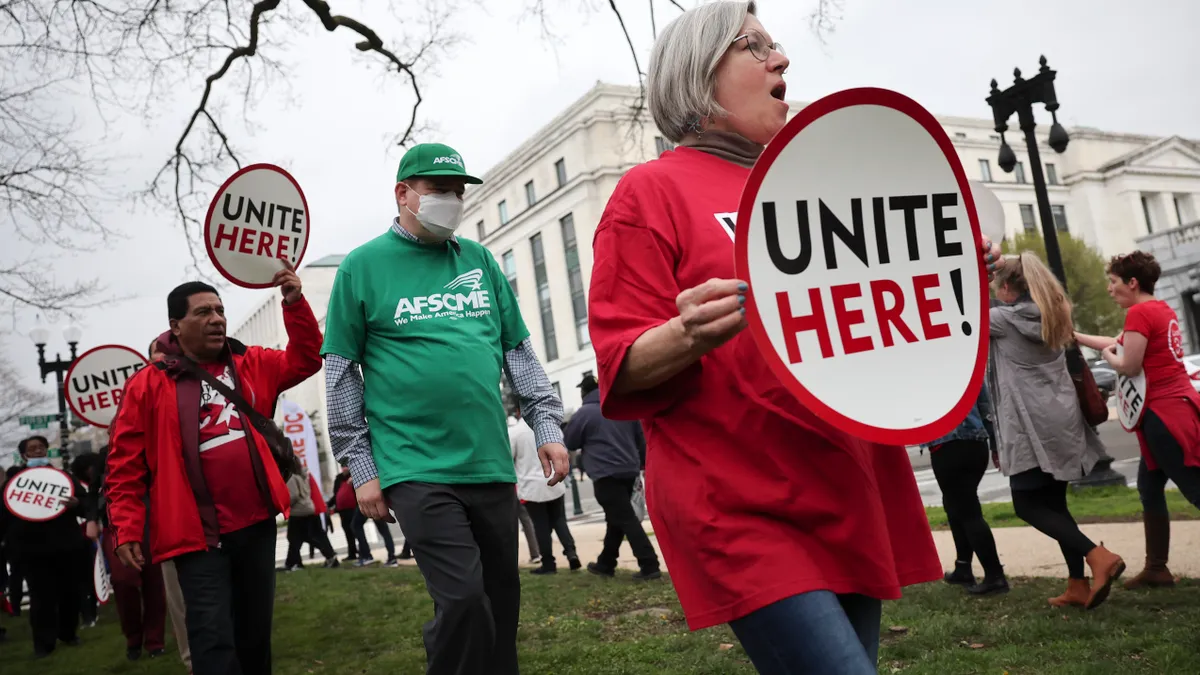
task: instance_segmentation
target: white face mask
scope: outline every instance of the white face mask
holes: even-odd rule
[[[32,468],[36,467],[49,466],[51,463],[49,457],[39,457],[37,458],[27,458],[26,463],[27,467]]]
[[[418,212],[414,212],[405,206],[431,234],[441,239],[449,239],[453,234],[460,224],[464,205],[462,200],[455,193],[442,193],[418,194],[419,198]]]

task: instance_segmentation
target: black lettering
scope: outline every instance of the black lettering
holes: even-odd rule
[[[929,199],[924,195],[910,195],[889,197],[889,209],[894,210],[900,210],[904,212],[907,241],[910,261],[916,261],[920,258],[915,219],[915,210],[927,208]]]
[[[274,217],[276,209],[276,205],[274,203],[270,203],[267,211],[267,215],[265,219],[267,228],[270,228],[274,226]]]
[[[122,379],[128,379],[130,369],[136,368],[132,365],[128,365],[120,368]],[[136,370],[133,371],[136,372]]]
[[[299,234],[303,232],[301,225],[303,221],[305,212],[301,209],[295,209],[293,213],[291,228],[293,233]]]
[[[256,208],[255,202],[249,201],[247,202],[246,224],[252,224],[252,219],[257,220],[260,226],[264,224],[264,218],[267,209],[265,200]]]
[[[72,386],[76,392],[82,394],[88,392],[91,388],[90,383],[87,377],[81,377],[77,376],[72,378]]]
[[[837,269],[837,261],[832,238],[836,235],[849,250],[856,255],[864,265],[870,265],[867,258],[865,232],[862,215],[862,199],[854,198],[851,202],[853,233],[849,230],[825,204],[822,200],[819,200],[819,216],[824,252],[827,268],[831,270]]]
[[[874,219],[874,228],[880,264],[886,264],[890,262],[890,253],[888,249],[888,244],[886,226],[886,216],[884,199],[880,197],[876,197],[872,199]]]
[[[103,388],[108,388],[112,385],[109,379],[109,374],[107,372],[101,375],[92,375],[91,378],[93,387],[98,391]]]
[[[811,260],[811,240],[807,207],[807,202],[799,199],[796,203],[800,244],[800,253],[794,258],[787,258],[781,250],[774,202],[766,202],[762,203],[763,213],[764,230],[768,252],[772,262],[781,273],[793,275],[803,273],[807,268]]]
[[[287,225],[288,216],[293,210],[293,208],[282,205],[278,205],[277,210],[280,215],[280,230],[282,231],[286,229]]]
[[[225,219],[231,221],[235,221],[241,216],[243,205],[244,197],[238,195],[237,202],[237,210],[232,212],[231,213],[230,207],[232,195],[226,192],[223,207],[223,214]]]
[[[960,242],[947,242],[944,235],[949,231],[958,229],[955,217],[943,216],[942,208],[957,206],[957,193],[934,193],[932,197],[933,221],[935,234],[936,250],[938,257],[962,256],[962,247]]]

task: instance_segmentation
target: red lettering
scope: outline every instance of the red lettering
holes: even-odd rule
[[[276,258],[285,259],[290,257],[289,252],[291,237],[281,236],[277,238],[277,243]]]
[[[862,310],[851,310],[846,307],[846,300],[862,297],[861,285],[857,283],[832,286],[830,290],[835,321],[837,325],[845,354],[853,354],[873,350],[874,346],[870,336],[856,337],[852,335],[851,328],[856,325],[865,323],[865,316]]]
[[[54,497],[50,496],[46,496],[44,501],[43,506],[49,509],[56,509],[58,505],[58,501]]]
[[[36,506],[43,506],[43,501],[47,498],[41,494],[36,494],[33,498],[32,504]]]
[[[299,413],[293,414],[285,414],[284,418],[285,422],[292,423],[298,422],[303,420],[303,415]]]
[[[256,255],[261,256],[270,256],[270,249],[275,237],[271,232],[262,232],[259,236],[257,251]]]
[[[294,451],[298,454],[302,453],[305,445],[303,438],[293,439],[292,444]]]
[[[796,334],[806,331],[816,331],[823,358],[829,358],[834,354],[824,313],[823,305],[819,289],[811,287],[808,292],[812,311],[811,315],[793,316],[788,293],[783,291],[776,293],[777,304],[789,362],[794,364],[802,361]]]
[[[249,228],[243,228],[238,248],[238,252],[245,254],[253,255],[254,251],[254,236],[256,231]]]
[[[114,389],[111,393],[113,404],[114,406],[119,405],[123,394],[123,389]]]
[[[96,405],[95,395],[90,395],[85,398],[79,400],[77,403],[80,414],[88,411],[89,407],[93,410],[97,410],[97,403]]]
[[[34,497],[35,493],[29,491],[25,491],[21,500],[23,504],[24,503],[30,503]]]
[[[930,317],[932,313],[940,312],[942,307],[940,299],[928,297],[927,290],[940,286],[940,280],[937,274],[914,275],[913,282],[918,312],[923,332],[926,340],[931,340],[950,336],[951,332],[947,324],[934,324]]]
[[[109,392],[98,392],[97,395],[98,407],[105,408],[110,406]]]
[[[286,424],[285,428],[285,432],[290,433],[299,433],[303,431],[303,426],[299,424],[293,424]]]
[[[23,496],[26,492],[22,490],[13,490],[7,499],[13,503],[19,503],[23,501]]]
[[[916,336],[903,320],[902,315],[905,305],[903,292],[899,284],[889,279],[873,280],[870,285],[873,303],[884,347],[890,347],[894,345],[892,328],[899,332],[906,342],[911,343],[918,341]],[[891,294],[894,305],[889,309],[884,302],[884,293]]]
[[[215,249],[220,248],[224,240],[228,240],[229,244],[228,250],[233,251],[235,241],[237,237],[239,228],[233,225],[230,232],[226,233],[225,228],[225,223],[220,223],[218,227],[218,232],[213,247]]]

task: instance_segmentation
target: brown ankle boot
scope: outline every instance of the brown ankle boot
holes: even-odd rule
[[[1154,514],[1143,512],[1143,518],[1146,546],[1146,556],[1144,569],[1135,577],[1124,582],[1124,588],[1129,589],[1167,587],[1174,586],[1176,581],[1167,566],[1170,543],[1170,523],[1169,514]]]
[[[1062,595],[1048,600],[1050,605],[1056,607],[1063,607],[1073,605],[1082,607],[1085,606],[1091,594],[1091,587],[1088,579],[1074,579],[1068,579],[1067,589]]]
[[[1090,551],[1085,558],[1092,572],[1093,583],[1091,593],[1087,601],[1086,608],[1090,610],[1096,608],[1106,600],[1111,590],[1112,583],[1120,577],[1126,569],[1126,565],[1122,558],[1106,549],[1102,544]]]

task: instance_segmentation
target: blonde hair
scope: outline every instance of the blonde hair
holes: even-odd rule
[[[647,96],[649,108],[658,128],[668,140],[677,143],[690,132],[702,130],[703,120],[728,114],[716,101],[714,76],[717,66],[735,38],[739,35],[747,16],[756,14],[756,2],[721,1],[706,3],[685,12],[665,27],[659,35],[652,49],[647,78]]]
[[[1073,342],[1074,332],[1071,304],[1062,285],[1042,261],[1032,252],[1026,251],[1018,255],[1005,255],[1005,264],[996,272],[995,283],[997,287],[1006,287],[1019,295],[1029,294],[1041,313],[1041,335],[1044,343],[1053,350],[1063,349]]]

